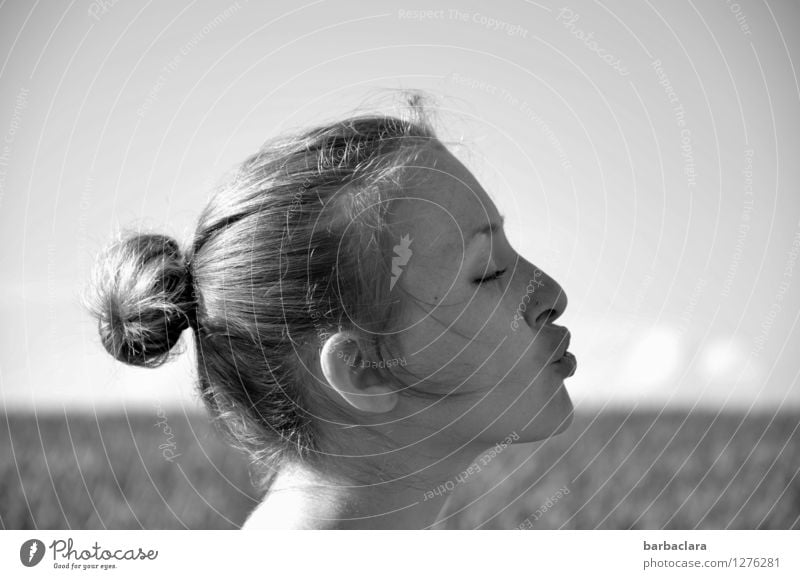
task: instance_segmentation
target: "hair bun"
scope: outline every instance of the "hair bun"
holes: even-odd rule
[[[193,283],[189,267],[178,243],[170,237],[157,234],[136,234],[119,240],[106,249],[96,262],[88,295],[84,302],[97,319],[100,338],[107,351],[118,360],[136,366],[155,367],[164,363],[183,330],[193,324],[195,309]]]

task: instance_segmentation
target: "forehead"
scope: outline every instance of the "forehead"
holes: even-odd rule
[[[428,149],[420,156],[413,183],[407,187],[393,205],[391,223],[396,234],[409,234],[418,250],[427,254],[447,256],[451,259],[461,257],[475,230],[499,219],[495,205],[481,185],[468,169],[454,156],[442,146]]]
[[[455,291],[457,295],[465,289],[457,282],[464,272],[474,270],[476,260],[481,261],[490,255],[492,244],[470,238],[475,230],[499,221],[496,207],[471,172],[450,153],[443,148],[426,152],[420,159],[419,178],[413,178],[413,185],[405,188],[399,199],[395,199],[389,219],[392,233],[395,238],[394,253],[401,268],[400,285],[422,300],[434,301]]]

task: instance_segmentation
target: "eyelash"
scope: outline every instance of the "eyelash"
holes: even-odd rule
[[[475,283],[480,284],[491,281],[494,281],[501,278],[507,270],[507,267],[502,270],[496,271],[495,273],[490,275],[486,277],[475,280]]]

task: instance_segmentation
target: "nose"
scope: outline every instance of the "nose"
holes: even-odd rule
[[[530,278],[525,288],[526,292],[531,294],[530,305],[526,311],[526,321],[529,326],[536,328],[548,323],[552,323],[562,315],[566,308],[568,303],[567,295],[561,286],[541,269],[532,266],[530,270]]]

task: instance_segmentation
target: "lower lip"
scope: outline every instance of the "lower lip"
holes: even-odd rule
[[[577,362],[576,357],[572,353],[567,351],[560,359],[552,363],[552,365],[557,367],[560,370],[568,377],[572,376],[575,372],[577,367]]]

